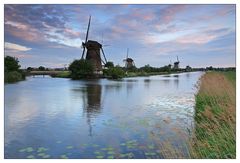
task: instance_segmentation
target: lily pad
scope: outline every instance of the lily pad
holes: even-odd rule
[[[109,149],[107,148],[101,148],[101,150],[106,151]]]
[[[36,155],[41,156],[47,155],[44,153],[39,153]]]
[[[50,158],[50,155],[45,155],[43,156],[41,157],[43,158]]]
[[[60,158],[63,159],[67,159],[69,158],[65,155],[61,155]]]
[[[114,148],[110,147],[108,147],[107,150],[110,151],[114,150]]]
[[[36,157],[34,155],[30,155],[25,158],[29,159],[34,159]]]
[[[24,148],[22,149],[17,150],[20,152],[25,152],[27,150]]]
[[[35,150],[31,147],[27,147],[26,150],[26,152],[33,152]]]
[[[59,144],[63,142],[62,141],[58,141],[55,143]]]
[[[88,144],[84,144],[82,145],[86,147],[87,145]]]
[[[102,153],[100,151],[96,151],[95,150],[94,154],[98,155]]]
[[[154,145],[148,145],[149,150],[150,149],[154,149]]]
[[[99,145],[95,144],[91,145],[94,147],[99,147]]]
[[[65,148],[69,149],[73,149],[73,146],[68,146]]]
[[[109,151],[108,150],[107,154],[111,155],[116,153],[113,151]]]
[[[155,156],[157,154],[153,152],[145,152],[145,155],[148,156]]]
[[[39,153],[40,152],[44,152],[48,150],[48,149],[43,147],[39,147],[37,151]]]
[[[132,153],[128,153],[126,154],[128,158],[134,158],[134,154]]]
[[[101,159],[105,157],[101,155],[99,155],[95,157],[98,159]]]
[[[115,156],[109,156],[106,158],[111,159],[115,158],[113,157]]]

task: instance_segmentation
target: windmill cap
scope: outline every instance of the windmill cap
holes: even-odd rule
[[[133,62],[133,59],[131,58],[127,58],[126,61],[129,62]]]
[[[98,48],[102,48],[102,44],[99,43],[99,42],[91,40],[88,40],[86,44],[87,47],[93,47]]]

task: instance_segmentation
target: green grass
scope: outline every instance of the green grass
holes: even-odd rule
[[[196,97],[195,129],[195,138],[192,144],[193,146],[192,157],[197,158],[236,158],[236,91],[235,93],[236,73],[231,71],[229,72],[208,72],[201,78],[201,82],[199,91]]]
[[[236,85],[236,72],[234,71],[229,71],[227,72],[222,72],[222,74],[224,74],[227,79],[236,87],[235,83]]]
[[[51,75],[52,77],[63,78],[70,78],[70,76],[71,72],[69,71],[61,71],[56,74]]]

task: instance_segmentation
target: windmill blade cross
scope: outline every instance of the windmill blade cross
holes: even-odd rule
[[[107,58],[106,60],[105,54],[103,48],[101,48],[101,50],[103,54],[106,64],[107,62]]]
[[[85,46],[83,46],[83,50],[82,54],[81,59],[83,59],[85,51]]]
[[[85,41],[83,44],[83,51],[81,59],[83,59],[85,51],[85,47],[86,48],[84,44],[86,44],[88,39],[89,32],[91,20],[91,16],[90,14],[88,25],[86,36]]]
[[[91,16],[90,14],[88,25],[86,37],[85,39],[85,43],[86,43],[88,39],[89,31],[91,20]]]

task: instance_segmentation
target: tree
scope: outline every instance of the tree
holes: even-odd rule
[[[41,66],[38,68],[40,71],[45,71],[45,67]]]
[[[28,71],[32,71],[34,69],[32,67],[28,67],[27,70]]]
[[[71,78],[74,79],[88,78],[93,76],[94,69],[93,64],[89,61],[82,59],[78,60],[75,60],[70,64],[69,69],[71,72]]]
[[[19,71],[19,68],[22,67],[18,64],[19,62],[17,58],[9,56],[6,56],[4,59],[4,68],[5,72],[18,71]]]
[[[109,68],[114,67],[114,66],[113,62],[107,62],[105,65],[105,67]]]
[[[25,74],[18,68],[22,67],[18,64],[19,62],[17,58],[9,56],[6,56],[4,59],[4,72],[5,70],[4,77],[4,81],[8,83],[16,82],[21,80],[25,79]]]
[[[113,79],[118,79],[124,77],[125,73],[121,67],[117,66],[116,67],[112,67],[108,69],[106,69],[103,71],[104,75],[105,75]]]

